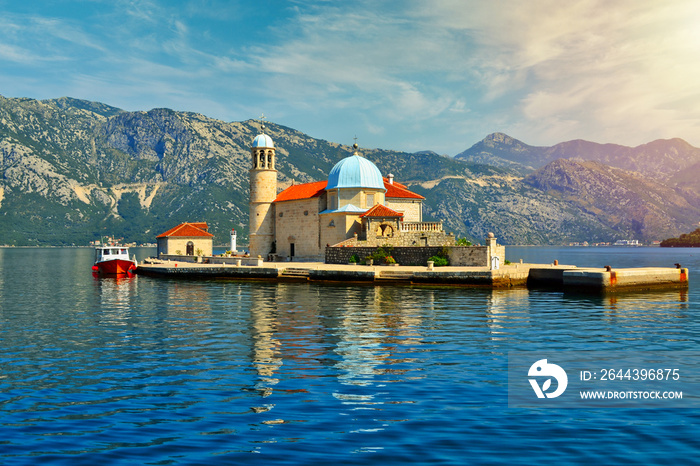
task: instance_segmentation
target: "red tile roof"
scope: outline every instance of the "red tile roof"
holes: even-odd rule
[[[385,206],[380,204],[376,204],[366,212],[360,216],[361,218],[366,217],[403,217],[403,214],[395,211]]]
[[[327,185],[327,180],[296,185],[292,185],[278,194],[274,202],[294,200],[307,199],[320,196]]]
[[[407,186],[394,180],[393,183],[394,186],[397,186],[404,189],[407,189]],[[389,182],[388,178],[384,177],[383,176],[383,180],[386,186]]]
[[[205,222],[199,222],[189,223],[185,222],[157,236],[157,238],[170,237],[213,237],[214,235],[207,232],[208,226]]]
[[[425,199],[424,197],[407,189],[406,186],[396,182],[395,180],[393,184],[389,184],[385,178],[384,185],[387,190],[385,194],[385,198],[398,198],[421,199]]]
[[[208,224],[205,222],[186,222],[190,225],[205,231],[206,232],[208,232]]]
[[[293,185],[284,190],[278,194],[274,202],[278,202],[294,200],[308,199],[319,196],[324,192],[327,185],[327,180],[315,182]],[[390,185],[385,177],[384,179],[384,186],[387,190],[385,196],[387,198],[425,199],[424,197],[407,189],[406,185],[396,182]]]

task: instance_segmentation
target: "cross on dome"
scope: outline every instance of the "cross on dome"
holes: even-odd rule
[[[254,139],[252,146],[255,147],[259,147],[274,148],[274,144],[272,140],[269,136],[265,134],[265,120],[267,119],[263,113],[259,119],[261,126],[260,134]]]

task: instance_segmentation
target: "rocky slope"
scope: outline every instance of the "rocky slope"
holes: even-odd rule
[[[567,159],[585,161],[595,161],[626,170],[639,172],[648,178],[667,182],[683,174],[686,169],[696,164],[700,164],[700,149],[694,147],[681,139],[658,140],[635,147],[630,147],[614,144],[601,144],[580,140],[568,141],[549,147],[530,146],[502,133],[493,133],[455,157],[461,160],[485,163],[496,166],[506,166],[526,173],[543,166],[557,159]]]
[[[547,165],[524,179],[526,183],[541,190],[548,195],[566,201],[583,212],[589,213],[614,230],[630,232],[630,237],[646,241],[658,239],[660,232],[668,232],[673,235],[692,230],[700,217],[700,197],[692,192],[676,188],[671,188],[659,182],[644,177],[637,173],[614,168],[597,162],[583,162],[560,159]]]
[[[236,227],[244,244],[247,236],[249,145],[260,129],[257,121],[225,122],[192,113],[160,109],[143,112],[127,112],[103,104],[66,98],[50,100],[0,98],[0,244],[85,244],[103,234],[122,236],[128,241],[153,242],[156,235],[183,221],[208,221],[218,243],[225,244],[231,227]],[[504,137],[499,154],[470,161],[441,156],[429,151],[412,154],[385,150],[362,151],[383,170],[426,197],[425,219],[443,219],[448,230],[479,241],[491,230],[506,244],[564,243],[570,241],[611,240],[639,235],[662,238],[676,234],[675,223],[698,221],[697,211],[678,204],[654,204],[654,211],[665,212],[668,216],[641,229],[608,213],[611,204],[592,208],[577,201],[576,195],[563,195],[566,184],[545,181],[545,176],[524,179],[519,170],[529,165],[529,173],[540,166],[538,149]],[[269,123],[267,130],[277,146],[280,189],[294,182],[323,180],[336,162],[351,153],[350,147],[310,137],[290,128]],[[601,170],[587,170],[585,179],[609,176]],[[631,202],[632,191],[621,191],[618,203]],[[519,152],[519,157],[511,156],[506,145]],[[584,176],[579,172],[571,170],[569,176]],[[475,161],[505,166],[493,167]]]

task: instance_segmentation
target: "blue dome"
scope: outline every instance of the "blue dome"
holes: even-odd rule
[[[265,134],[259,134],[254,140],[252,146],[253,148],[257,147],[274,148],[274,144],[271,138]]]
[[[340,161],[333,167],[329,174],[326,190],[337,188],[368,188],[385,190],[381,173],[374,163],[365,158],[355,154]]]

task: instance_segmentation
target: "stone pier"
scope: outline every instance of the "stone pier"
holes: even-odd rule
[[[542,287],[569,292],[603,293],[625,291],[688,288],[688,270],[684,268],[661,268],[607,269],[578,268],[574,266],[542,264],[512,264],[493,269],[486,267],[436,267],[431,270],[426,266],[410,266],[330,264],[307,262],[284,263],[259,261],[203,264],[188,262],[148,260],[138,266],[137,273],[145,276],[200,279],[215,279],[291,281],[308,281],[377,284],[443,285],[497,288],[524,287],[538,288]]]

